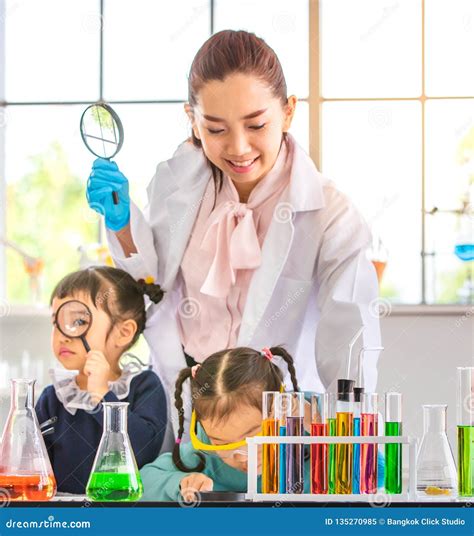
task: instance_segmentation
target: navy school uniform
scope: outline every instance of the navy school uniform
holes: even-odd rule
[[[78,408],[73,416],[59,400],[54,386],[50,385],[44,390],[35,407],[39,423],[56,416],[57,420],[54,424],[54,433],[44,436],[44,438],[59,491],[84,495],[86,486],[103,431],[103,409],[101,404],[91,411]],[[150,370],[146,370],[131,378],[128,395],[119,399],[113,391],[107,392],[103,398],[103,402],[128,402],[128,432],[136,460],[139,468],[154,460],[159,454],[165,434],[167,422],[167,410],[166,395],[158,376]]]

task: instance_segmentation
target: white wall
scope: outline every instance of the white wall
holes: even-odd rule
[[[452,447],[455,452],[456,402],[456,366],[473,366],[474,348],[474,308],[465,313],[447,314],[407,314],[394,310],[390,316],[381,319],[384,350],[379,363],[379,373],[378,392],[382,393],[388,390],[401,391],[404,396],[404,434],[422,437],[422,414],[421,405],[425,403],[447,403],[449,435]],[[0,429],[3,429],[9,405],[9,376],[33,376],[37,378],[36,397],[48,382],[47,368],[54,364],[49,347],[49,338],[51,322],[48,312],[20,315],[13,311],[0,319]]]

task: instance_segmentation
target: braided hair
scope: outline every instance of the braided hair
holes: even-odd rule
[[[182,393],[185,381],[190,380],[192,405],[198,420],[211,419],[221,422],[225,420],[238,405],[247,404],[261,411],[262,407],[262,391],[279,391],[283,381],[283,374],[280,368],[271,360],[267,359],[263,353],[247,347],[240,347],[217,352],[208,357],[197,370],[193,378],[192,367],[188,367],[180,371],[175,386],[175,406],[178,412],[179,424],[178,435],[172,454],[174,464],[177,469],[184,472],[202,472],[205,466],[204,456],[200,453],[196,453],[199,459],[197,467],[188,467],[182,460],[180,456],[180,445],[184,432],[184,409]],[[293,360],[290,354],[281,346],[269,348],[273,356],[279,356],[286,362],[290,375],[294,391],[299,391]]]

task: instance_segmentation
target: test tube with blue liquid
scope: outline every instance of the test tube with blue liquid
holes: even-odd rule
[[[291,397],[290,393],[280,393],[278,397],[277,409],[276,410],[276,415],[279,427],[279,436],[287,436],[287,418],[288,414],[291,409]],[[287,445],[283,443],[279,445],[279,493],[286,493],[287,486],[286,467],[286,455]]]
[[[353,431],[353,436],[360,436],[361,418],[361,397],[364,390],[362,387],[354,387],[354,408]],[[360,444],[354,444],[353,451],[353,468],[352,489],[352,493],[356,494],[360,493]]]

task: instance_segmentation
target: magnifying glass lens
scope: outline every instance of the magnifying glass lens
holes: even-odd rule
[[[120,120],[118,116],[110,106],[103,104],[96,104],[88,107],[84,112],[81,118],[80,125],[81,136],[87,148],[95,155],[99,157],[109,159],[116,155],[122,146],[123,140],[123,128]]]
[[[77,301],[66,302],[58,311],[57,316],[57,324],[60,331],[66,336],[76,338],[85,335],[90,327],[92,319],[91,313],[87,306]]]

